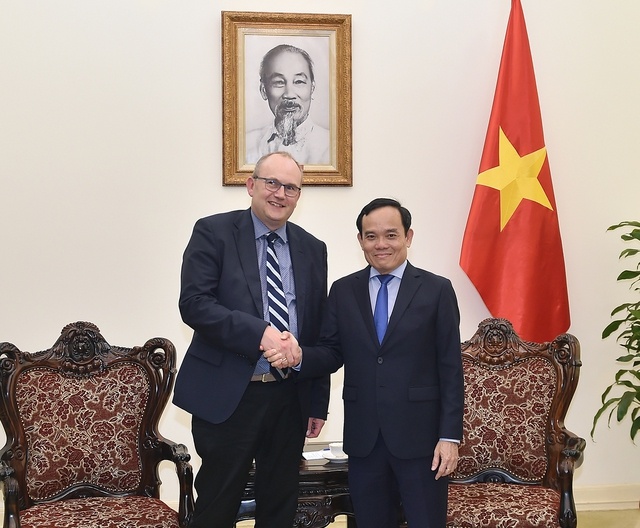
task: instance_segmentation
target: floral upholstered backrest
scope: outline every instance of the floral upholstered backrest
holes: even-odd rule
[[[34,500],[48,499],[78,483],[89,484],[111,492],[127,492],[135,490],[141,482],[141,462],[139,448],[140,425],[149,399],[150,382],[143,367],[130,362],[121,362],[91,375],[73,377],[56,370],[44,367],[27,369],[21,372],[16,384],[16,398],[20,420],[24,428],[27,445],[26,478],[28,495]]]
[[[467,477],[488,468],[499,468],[524,481],[541,481],[547,470],[546,429],[557,384],[556,370],[549,359],[538,357],[530,357],[519,360],[512,364],[498,367],[484,364],[468,358],[463,358],[465,385],[464,437],[460,449],[460,458],[455,477]]]

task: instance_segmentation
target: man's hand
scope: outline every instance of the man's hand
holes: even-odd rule
[[[306,434],[306,438],[314,438],[318,437],[325,423],[324,419],[310,417],[308,421],[308,426]]]
[[[449,475],[455,471],[458,461],[458,444],[454,442],[440,440],[436,446],[434,453],[433,461],[431,469],[434,472],[437,468],[436,480],[443,476]]]
[[[260,344],[260,349],[264,351],[270,349],[279,349],[282,341],[282,333],[274,327],[269,325],[265,328]]]
[[[302,351],[298,344],[297,340],[291,333],[286,331],[280,334],[277,330],[275,332],[279,335],[279,339],[270,346],[265,346],[265,340],[264,335],[261,344],[261,349],[264,351],[263,356],[275,367],[279,368],[296,367],[301,361],[302,355]],[[266,336],[267,330],[264,331]]]

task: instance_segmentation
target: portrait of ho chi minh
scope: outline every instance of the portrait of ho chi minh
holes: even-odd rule
[[[301,48],[288,44],[281,44],[272,48],[264,55],[260,64],[259,76],[260,80],[259,88],[262,99],[267,102],[274,119],[265,125],[248,130],[246,134],[246,163],[255,163],[265,154],[277,151],[287,151],[301,164],[327,164],[331,163],[330,131],[317,123],[309,115],[316,86],[313,60],[308,52]]]

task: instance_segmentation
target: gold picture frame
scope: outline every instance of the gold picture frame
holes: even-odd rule
[[[304,167],[303,184],[311,185],[352,186],[351,41],[351,15],[242,12],[222,11],[223,146],[223,185],[243,185],[254,169],[256,160],[268,150],[288,150]],[[275,71],[275,56],[282,53],[288,62],[283,70],[291,70],[302,82],[285,73],[278,81],[272,80],[280,72],[271,74],[268,82],[262,80],[263,62]],[[291,116],[293,108],[302,119],[273,117],[287,112],[279,110],[278,101],[286,98],[281,93],[306,84],[306,96],[290,95],[288,111]],[[295,70],[302,58],[307,62]]]

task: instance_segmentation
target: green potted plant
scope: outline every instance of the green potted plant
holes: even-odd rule
[[[636,247],[640,240],[640,222],[634,221],[626,221],[609,227],[608,231],[624,228],[621,240],[634,245],[624,249],[620,254],[619,259],[630,258],[634,263],[631,269],[626,269],[619,274],[617,281],[631,281],[630,288],[636,298],[635,302],[629,302],[619,305],[611,312],[611,316],[616,317],[601,333],[604,340],[617,331],[617,341],[625,350],[625,354],[617,358],[618,362],[623,363],[625,367],[617,372],[613,383],[606,388],[601,398],[602,405],[594,417],[591,435],[593,437],[597,421],[608,410],[608,424],[615,413],[616,420],[620,422],[628,415],[631,419],[630,437],[633,441],[640,428],[640,300],[637,295],[640,290],[640,247]]]

